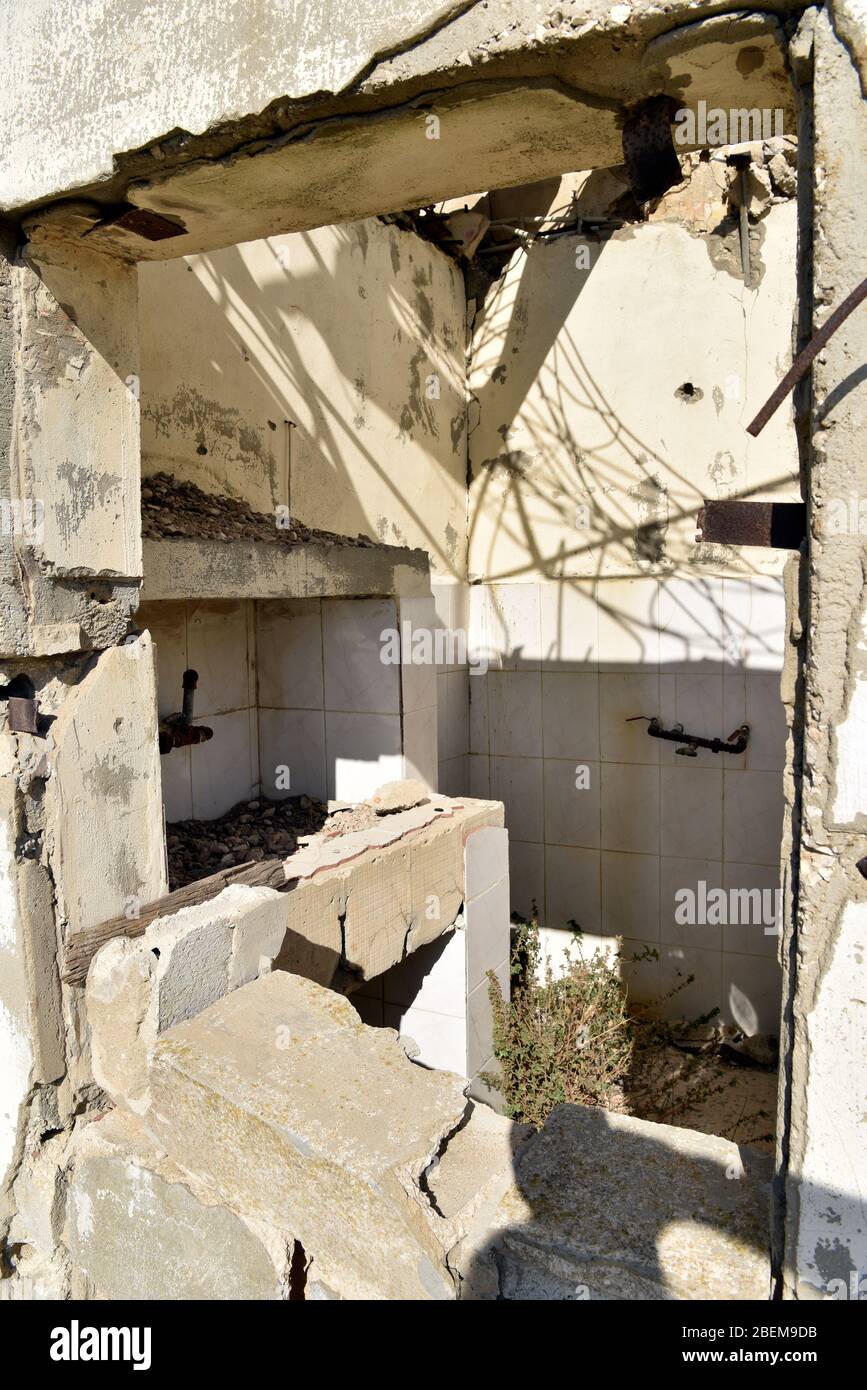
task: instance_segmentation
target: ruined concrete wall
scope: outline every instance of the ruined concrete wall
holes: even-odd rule
[[[164,469],[209,491],[240,497],[267,514],[282,504],[308,525],[352,535],[362,532],[386,543],[425,547],[436,575],[465,574],[465,314],[462,278],[456,265],[430,243],[374,220],[257,241],[200,257],[140,267],[142,350],[142,448],[144,473]]]
[[[156,696],[152,643],[130,626],[140,579],[138,381],[135,271],[132,265],[36,229],[28,247],[4,243],[0,274],[0,585],[0,759],[4,834],[0,904],[0,1054],[3,1058],[0,1136],[0,1279],[10,1276],[19,1296],[58,1297],[70,1292],[70,1269],[57,1240],[63,1216],[65,1148],[77,1117],[99,1108],[100,1094],[90,1073],[80,993],[60,983],[56,958],[63,940],[111,914],[131,912],[166,889],[156,736]],[[12,718],[6,686],[14,680],[29,682],[35,700],[26,727]]]
[[[473,648],[493,669],[470,677],[470,789],[506,802],[517,910],[537,904],[553,954],[566,942],[571,918],[594,940],[625,936],[627,952],[659,952],[629,972],[637,996],[658,999],[692,973],[696,981],[673,998],[670,1008],[691,1017],[716,1007],[747,1032],[778,1031],[780,980],[773,916],[779,872],[785,721],[779,690],[785,627],[781,552],[696,543],[696,514],[704,498],[798,498],[798,457],[791,408],[787,403],[756,441],[744,429],[789,362],[795,300],[794,148],[751,150],[751,288],[744,283],[726,149],[683,161],[687,176],[642,223],[599,236],[563,236],[516,256],[476,319],[470,379],[470,468],[469,562]],[[676,919],[676,892],[759,890],[772,911],[769,922],[685,923]],[[753,729],[746,755],[687,759],[653,739],[633,716],[655,717],[701,735],[726,737],[744,721]],[[610,216],[624,190],[615,171],[564,178],[549,205],[563,215]]]
[[[803,766],[797,912],[787,951],[787,1062],[781,1095],[788,1114],[779,1159],[788,1170],[784,1193],[784,1295],[798,1298],[862,1299],[867,1256],[863,1130],[866,890],[856,865],[864,853],[867,746],[865,742],[864,688],[865,494],[863,363],[867,357],[867,317],[859,309],[833,337],[813,368],[810,550],[805,597],[807,601]],[[856,69],[825,14],[817,14],[814,33],[814,317],[817,324],[853,290],[863,276],[863,210],[867,196],[867,119]]]

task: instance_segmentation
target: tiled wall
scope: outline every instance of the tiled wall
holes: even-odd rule
[[[360,801],[385,781],[414,775],[436,785],[436,675],[431,667],[382,663],[382,631],[398,627],[400,612],[415,624],[434,621],[431,599],[252,601],[153,603],[142,606],[138,620],[152,631],[157,647],[160,716],[181,708],[181,672],[190,665],[199,672],[195,716],[215,729],[211,742],[174,751],[160,759],[167,820],[217,817],[238,801],[261,793],[274,798],[305,793],[321,799]]]
[[[445,660],[437,665],[436,683],[438,716],[438,789],[446,795],[457,796],[469,794],[469,695],[470,677],[466,659],[461,660],[459,650],[454,646],[450,652],[456,659],[448,660],[449,650],[444,648]],[[435,622],[437,630],[450,633],[456,638],[458,634],[469,635],[469,586],[457,583],[432,583],[436,614]]]
[[[472,589],[474,645],[490,662],[489,674],[470,677],[470,791],[503,800],[510,837],[512,906],[525,914],[537,903],[548,950],[556,955],[569,939],[568,922],[575,918],[592,941],[623,935],[627,955],[649,948],[659,957],[628,968],[636,997],[658,1000],[690,973],[696,980],[663,1007],[690,1018],[718,1006],[726,1019],[756,1032],[778,1030],[780,973],[776,958],[777,938],[757,926],[680,926],[674,921],[675,890],[687,887],[770,888],[778,886],[786,723],[779,688],[785,620],[781,580],[764,575],[756,578],[622,579],[478,586]],[[626,722],[639,714],[703,735],[725,737],[745,721],[751,725],[750,747],[739,757],[700,751],[694,759],[675,754],[675,746],[648,737],[645,722]]]
[[[191,748],[176,749],[160,759],[166,820],[213,819],[237,802],[257,795],[259,778],[256,700],[255,629],[254,605],[247,600],[142,603],[136,617],[141,626],[150,630],[156,645],[159,714],[161,718],[182,709],[182,672],[191,666],[200,677],[195,697],[195,721],[213,727],[214,739]]]

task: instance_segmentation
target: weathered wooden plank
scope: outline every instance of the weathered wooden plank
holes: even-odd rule
[[[105,942],[119,936],[134,938],[143,934],[148,924],[158,917],[169,915],[183,908],[196,905],[214,897],[231,884],[243,884],[251,886],[267,886],[281,889],[287,886],[283,859],[269,859],[230,867],[167,894],[141,907],[136,917],[120,915],[76,933],[65,943],[61,973],[63,979],[69,984],[84,985],[91,959]]]

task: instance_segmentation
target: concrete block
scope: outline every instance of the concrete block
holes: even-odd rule
[[[349,1001],[311,982],[276,971],[234,992],[191,1021],[166,1032],[154,1047],[151,1077],[153,1101],[147,1120],[149,1131],[180,1167],[210,1185],[235,1211],[294,1231],[313,1263],[311,1276],[344,1298],[447,1299],[455,1295],[438,1229],[441,1224],[419,1182],[444,1137],[456,1127],[464,1111],[463,1080],[449,1073],[426,1071],[408,1061],[394,1032],[364,1026]]]
[[[287,1297],[293,1238],[275,1229],[252,1226],[204,1192],[195,1188],[152,1142],[134,1116],[115,1111],[77,1131],[70,1182],[67,1237],[71,1258],[104,1298],[140,1300],[277,1300]]]
[[[769,1213],[772,1158],[716,1137],[581,1106],[561,1105],[552,1112],[543,1130],[515,1158],[514,1175],[497,1202],[481,1206],[463,1243],[457,1263],[468,1297],[586,1299],[766,1300],[770,1292]]]
[[[148,1051],[162,1031],[194,1016],[234,988],[270,966],[285,937],[285,899],[273,889],[231,885],[215,898],[153,921],[139,939],[115,938],[100,949],[90,966],[85,995],[88,1020],[90,1024],[94,1078],[117,1103],[141,1114],[148,1108]]]

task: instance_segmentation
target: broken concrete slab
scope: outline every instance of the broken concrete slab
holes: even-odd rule
[[[448,1299],[455,1295],[437,1228],[441,1223],[422,1189],[422,1176],[445,1137],[459,1124],[465,1108],[462,1079],[450,1073],[428,1071],[411,1064],[392,1030],[365,1027],[347,1000],[311,982],[279,972],[267,975],[226,997],[193,1020],[168,1031],[156,1042],[151,1067],[152,1105],[146,1121],[150,1133],[178,1165],[243,1214],[294,1231],[312,1260],[312,1276],[343,1298]]]
[[[588,1107],[561,1104],[551,1114],[544,1128],[516,1158],[514,1176],[495,1205],[482,1206],[455,1259],[467,1298],[615,1299],[768,1299],[770,1291],[769,1222],[772,1158],[726,1140]]]
[[[207,1191],[195,1188],[148,1137],[137,1118],[116,1110],[77,1131],[69,1180],[69,1214],[67,1236],[71,1258],[103,1298],[143,1300],[196,1299],[223,1300],[278,1300],[288,1297],[293,1240],[286,1233],[250,1223],[217,1202]],[[129,1258],[133,1239],[136,1258]]]

